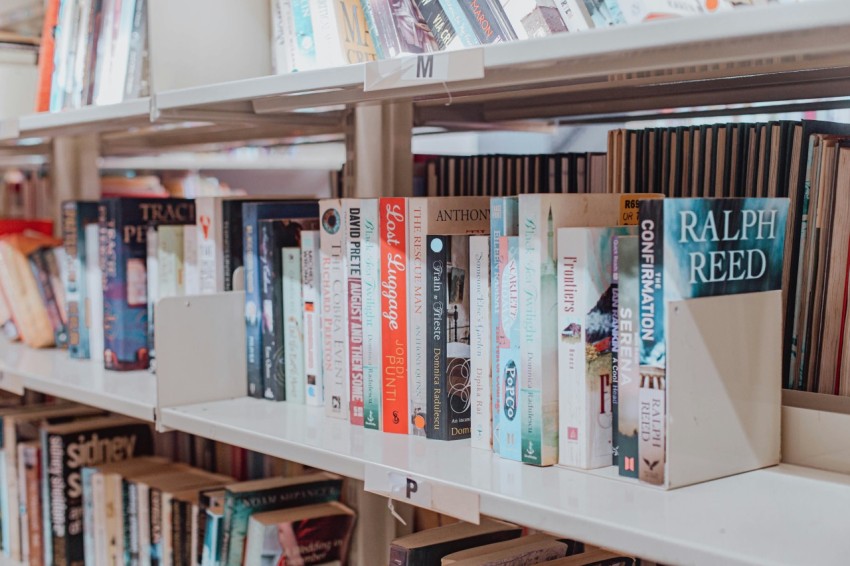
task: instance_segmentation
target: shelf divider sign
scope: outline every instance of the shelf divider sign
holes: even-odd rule
[[[480,499],[479,494],[457,487],[432,481],[422,477],[375,464],[365,464],[365,490],[372,493],[455,517],[462,520],[476,524],[480,524]]]
[[[479,79],[484,77],[484,54],[481,48],[454,51],[408,55],[380,61],[368,62],[364,67],[364,92],[401,88],[466,80]]]

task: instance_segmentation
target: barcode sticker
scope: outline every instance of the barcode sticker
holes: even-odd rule
[[[484,77],[484,58],[482,48],[464,50],[401,56],[400,57],[367,63],[364,68],[364,91],[384,90],[464,80],[479,79]]]

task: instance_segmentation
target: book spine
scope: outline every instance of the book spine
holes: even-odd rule
[[[341,47],[335,5],[335,0],[310,0],[311,14],[313,18],[317,61],[321,68],[338,66],[346,63]]]
[[[99,227],[96,222],[85,227],[86,239],[85,237],[86,253],[85,272],[87,292],[87,300],[84,306],[86,323],[88,327],[90,356],[93,361],[102,364],[104,359],[103,288],[103,281],[99,253],[100,248],[99,237]]]
[[[514,39],[512,30],[504,29],[500,22],[499,16],[492,5],[486,0],[458,0],[462,9],[471,22],[481,44],[485,44],[509,41]]]
[[[272,48],[271,52],[272,64],[272,69],[275,74],[283,74],[291,72],[295,70],[294,57],[294,53],[290,44],[292,35],[291,22],[291,4],[290,0],[272,0]]]
[[[452,26],[463,46],[468,47],[479,45],[480,43],[474,27],[469,19],[464,12],[460,4],[462,0],[438,0]]]
[[[317,62],[315,40],[315,34],[311,17],[310,0],[291,0],[292,17],[294,25],[295,40],[294,41],[296,53],[295,62],[296,60],[295,70],[305,70],[317,68]]]
[[[48,251],[47,249],[41,249],[32,253],[29,257],[30,266],[41,298],[46,310],[51,326],[53,330],[55,345],[60,348],[67,346],[67,330],[63,321],[59,306],[50,279],[49,269],[45,255]]]
[[[454,49],[464,47],[461,41],[458,37],[453,25],[440,2],[436,0],[414,0],[439,46],[440,50]]]
[[[301,231],[301,244],[303,311],[305,386],[305,403],[312,406],[323,406],[322,338],[320,282],[317,278],[320,252],[319,231]]]
[[[520,348],[523,362],[520,398],[520,414],[522,425],[522,452],[523,462],[536,465],[551,465],[557,462],[557,432],[558,414],[557,375],[545,369],[557,367],[558,360],[557,331],[557,291],[556,258],[551,256],[555,237],[551,213],[547,215],[538,199],[520,200],[520,219],[519,223],[520,241],[520,284],[523,291],[520,309],[522,331],[520,335]]]
[[[65,446],[64,439],[57,435],[47,435],[46,443],[43,444],[42,450],[47,456],[46,470],[48,495],[46,509],[46,530],[47,536],[50,540],[49,548],[50,554],[47,558],[47,562],[56,566],[67,566],[69,562],[68,551],[66,543],[68,532],[68,523],[66,491],[67,485],[67,470],[65,464]]]
[[[499,370],[494,379],[499,379],[499,406],[501,413],[499,432],[500,457],[521,462],[521,425],[519,412],[521,367],[520,346],[519,342],[520,326],[519,314],[520,304],[519,287],[520,283],[519,264],[519,238],[515,236],[502,236],[499,245],[498,288],[498,296],[493,299],[500,302],[497,326],[498,343],[497,341]]]
[[[639,469],[639,480],[656,485],[663,485],[665,481],[665,372],[665,359],[664,324],[665,319],[664,288],[664,201],[648,201],[640,204],[640,224],[639,228],[640,248],[639,262],[640,268],[640,332],[641,340],[639,410],[639,433],[638,454],[642,464]]]
[[[429,333],[426,302],[427,254],[427,244],[426,223],[429,216],[428,205],[429,201],[425,198],[415,198],[408,201],[407,243],[408,247],[407,266],[407,281],[408,369],[408,391],[410,416],[409,433],[422,436],[426,435],[426,423],[431,422],[428,414],[429,398],[428,392],[429,376],[429,360],[427,354],[427,337]]]
[[[197,254],[199,285],[199,294],[210,294],[224,291],[223,269],[221,261],[222,257],[222,251],[221,200],[214,197],[201,197],[196,200],[196,211],[197,219],[195,229],[197,233]]]
[[[325,391],[324,396],[326,414],[333,417],[348,419],[349,380],[348,375],[347,294],[345,287],[345,202],[337,199],[320,201],[321,235],[321,256],[322,336],[323,374]]]
[[[409,433],[408,416],[408,389],[407,276],[407,201],[403,198],[381,198],[380,203],[381,258],[382,368],[383,431],[405,434]]]
[[[149,487],[141,483],[135,483],[136,490],[139,509],[138,518],[138,564],[146,565],[150,563],[151,536],[150,533],[151,524],[150,515],[150,500]]]
[[[139,96],[138,91],[139,83],[137,79],[141,65],[142,53],[144,46],[143,34],[145,30],[146,11],[145,0],[136,0],[132,18],[132,22],[128,47],[126,74],[124,78],[123,85],[122,100],[130,100]]]
[[[280,242],[280,223],[272,220],[258,222],[257,236],[259,241],[258,268],[260,275],[260,300],[261,350],[263,389],[263,397],[278,401],[285,400],[285,375],[281,286],[282,272]]]
[[[88,335],[81,307],[84,303],[81,296],[81,290],[85,288],[85,279],[83,278],[84,242],[79,236],[82,231],[81,220],[78,213],[77,203],[71,202],[64,202],[62,209],[63,242],[67,258],[66,272],[64,284],[67,313],[68,341],[69,354],[72,358],[85,359],[89,357],[88,344]]]
[[[282,249],[282,311],[284,328],[285,374],[286,400],[294,403],[305,404],[304,336],[302,315],[303,309],[301,265],[301,249],[288,247]]]
[[[96,566],[99,566],[108,564],[108,513],[106,494],[105,480],[104,476],[95,469],[92,479],[92,496],[94,511],[94,527],[93,538],[94,548],[93,561]]]
[[[612,419],[611,434],[612,456],[611,465],[618,466],[619,445],[618,440],[618,409],[619,387],[619,275],[618,271],[619,253],[619,238],[615,236],[611,240],[612,251],[611,274],[612,278],[611,291],[611,368],[611,411]]]
[[[182,278],[184,243],[184,231],[183,226],[162,226],[157,229],[156,249],[158,270],[156,279],[158,291],[156,295],[156,299],[179,296],[183,294]]]
[[[154,347],[155,319],[155,305],[160,295],[159,242],[159,235],[157,229],[153,226],[147,227],[146,244],[146,257],[147,291],[146,299],[147,305],[147,329],[148,343]],[[155,348],[151,347],[151,355],[155,356]]]
[[[246,355],[248,391],[249,396],[256,398],[262,398],[264,393],[263,380],[262,347],[262,312],[260,282],[260,274],[258,252],[259,248],[257,231],[258,225],[254,207],[246,207],[246,211],[243,217],[243,253],[246,326]]]
[[[638,445],[637,434],[639,426],[638,418],[640,374],[639,367],[640,336],[638,322],[640,286],[638,276],[638,242],[636,237],[622,237],[618,239],[618,259],[617,263],[619,296],[620,296],[617,319],[619,339],[618,364],[618,394],[616,402],[618,414],[617,424],[618,430],[618,459],[619,475],[638,478],[640,464],[638,457]]]
[[[16,468],[14,472],[18,488],[18,494],[17,501],[12,502],[17,506],[19,517],[15,520],[20,540],[20,550],[18,558],[25,563],[29,563],[29,540],[28,531],[30,519],[29,516],[31,512],[27,502],[27,473],[25,463],[27,446],[23,444],[18,444],[14,450],[16,451]]]
[[[364,398],[364,427],[380,431],[382,426],[381,413],[381,302],[380,279],[380,237],[377,199],[364,199],[361,207],[363,235],[361,256],[362,264],[363,310],[363,376]]]
[[[340,37],[344,62],[349,63],[360,63],[377,60],[377,55],[370,36],[360,0],[335,0],[338,30]]]
[[[361,4],[371,41],[376,53],[377,58],[382,60],[388,58],[389,56],[382,43],[382,38],[377,25],[371,4],[369,0],[362,0]],[[304,0],[295,0],[299,2]]]
[[[470,286],[469,237],[464,235],[445,237],[447,252],[445,283],[446,306],[445,311],[445,358],[443,392],[444,431],[448,440],[466,439],[471,436],[470,375]]]
[[[93,488],[93,477],[97,468],[85,467],[81,472],[82,493],[83,503],[83,541],[84,555],[93,563],[96,555],[95,534],[95,506]]]
[[[42,555],[44,564],[51,564],[53,556],[52,543],[51,512],[51,501],[50,497],[53,489],[51,483],[52,476],[49,470],[52,460],[49,448],[49,436],[44,428],[39,434],[41,450],[40,461],[41,461],[40,488],[42,505],[41,528],[43,544],[43,551]]]
[[[245,286],[245,272],[247,268],[244,263],[244,226],[241,205],[233,206],[223,203],[221,213],[221,245],[222,261],[221,266],[224,292],[234,290],[234,283],[233,279],[234,271],[239,267],[243,267],[243,290]],[[211,229],[215,229],[215,225],[211,223]]]
[[[362,212],[360,199],[351,199],[345,207],[346,221],[345,225],[346,231],[345,245],[346,249],[346,279],[348,335],[349,369],[349,414],[351,423],[357,426],[364,426],[363,361],[363,318],[362,314],[363,300],[362,271]]]
[[[122,489],[124,490],[127,512],[124,519],[124,534],[125,538],[124,547],[124,563],[133,566],[138,566],[140,557],[139,536],[139,516],[140,512],[139,507],[139,491],[135,483],[126,481],[122,481]]]
[[[151,566],[160,566],[163,562],[164,554],[163,527],[163,500],[162,493],[159,489],[153,488],[149,488],[149,494],[150,502],[149,506],[150,520],[150,562]]]
[[[24,536],[28,538],[28,563],[32,566],[41,566],[45,563],[44,558],[42,519],[42,503],[40,486],[41,478],[41,449],[37,446],[26,446],[23,461],[26,472],[24,485],[27,502],[27,528],[23,530]]]
[[[491,330],[490,313],[490,238],[486,236],[471,236],[470,241],[470,265],[471,287],[470,291],[471,349],[471,446],[487,450],[492,449],[492,431],[491,400],[492,382],[490,353],[491,347],[490,334]]]
[[[111,473],[106,475],[106,496],[107,518],[107,564],[118,564],[123,563],[124,557],[123,549],[124,533],[124,512],[125,508],[121,486],[121,481],[117,474]]]
[[[198,233],[196,225],[186,225],[183,231],[183,294],[186,295],[196,295],[200,294],[200,277],[198,257]]]
[[[568,32],[583,31],[594,27],[593,22],[583,0],[555,0],[555,3],[567,28]]]
[[[426,299],[426,341],[425,356],[428,361],[427,386],[428,413],[426,431],[428,438],[448,440],[446,408],[444,404],[446,397],[446,351],[447,339],[446,334],[447,268],[449,249],[449,239],[441,236],[428,236],[426,248],[426,286],[424,292]]]
[[[2,550],[4,555],[11,557],[13,553],[12,542],[12,511],[14,508],[11,503],[9,491],[9,473],[8,466],[11,456],[7,455],[5,451],[0,451],[0,506],[6,519],[0,522],[0,531],[3,544]]]

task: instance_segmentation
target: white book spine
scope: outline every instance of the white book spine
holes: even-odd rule
[[[138,535],[139,543],[139,564],[145,565],[150,563],[150,546],[151,542],[150,533],[150,512],[149,487],[142,483],[136,483],[138,501],[139,531]]]
[[[486,236],[471,236],[470,241],[470,318],[472,326],[471,339],[471,445],[476,448],[492,450],[492,430],[491,399],[492,381],[490,347],[490,238]]]
[[[583,0],[555,0],[555,3],[569,32],[583,31],[594,27],[592,20],[585,6],[583,6]]]
[[[427,321],[425,294],[426,264],[425,259],[427,238],[426,223],[428,216],[428,200],[424,198],[411,198],[408,205],[408,264],[407,268],[408,294],[408,389],[409,409],[411,417],[409,424],[409,433],[425,437],[425,426],[428,420],[427,409],[428,405],[427,392],[427,359],[425,353],[426,349]]]
[[[304,337],[302,324],[303,312],[303,306],[301,276],[301,255],[300,248],[288,248],[282,248],[282,292],[283,302],[282,306],[286,376],[286,400],[293,403],[304,404],[305,400],[304,346]]]
[[[381,410],[382,388],[382,356],[380,273],[380,227],[378,215],[378,199],[365,199],[361,208],[363,230],[362,251],[363,325],[363,372],[364,394],[364,427],[378,430],[382,430]]]
[[[94,531],[95,555],[93,563],[97,566],[105,566],[108,564],[107,557],[108,552],[107,549],[108,544],[107,535],[107,520],[105,484],[105,479],[102,473],[96,472],[92,478],[92,495],[94,510],[94,520],[95,526]]]
[[[319,68],[339,66],[346,63],[342,53],[335,8],[333,0],[310,0],[310,9],[313,16],[316,56]]]
[[[198,233],[196,225],[188,225],[184,227],[183,234],[183,294],[188,295],[196,295],[200,294],[200,277],[198,261]]]
[[[305,379],[305,401],[307,405],[318,406],[323,406],[323,384],[321,320],[321,305],[320,282],[317,277],[319,268],[320,244],[319,231],[301,231],[301,238],[303,320],[305,357],[304,361]]]
[[[158,228],[157,258],[158,270],[157,278],[158,292],[155,300],[168,297],[181,296],[183,292],[182,276],[183,262],[183,225],[163,225]]]
[[[272,35],[272,66],[274,74],[283,74],[293,71],[293,66],[291,60],[292,54],[289,52],[287,44],[288,43],[287,34],[291,33],[290,29],[291,13],[291,0],[272,0],[271,13],[272,27],[271,31]]]
[[[222,200],[214,197],[201,197],[196,200],[196,230],[199,289],[199,294],[210,294],[224,291],[223,257],[222,242]]]
[[[348,365],[347,308],[347,294],[345,290],[345,229],[344,225],[345,211],[344,201],[338,199],[328,199],[320,201],[321,237],[321,255],[322,333],[322,347],[325,395],[324,402],[327,416],[348,419],[349,392]]]
[[[90,324],[89,331],[89,336],[91,359],[102,363],[104,347],[103,316],[103,298],[102,275],[99,259],[99,227],[97,223],[93,223],[86,226],[85,231],[86,259],[85,273],[87,289],[86,320]]]

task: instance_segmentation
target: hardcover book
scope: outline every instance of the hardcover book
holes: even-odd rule
[[[305,566],[328,564],[348,564],[348,555],[356,516],[352,510],[338,502],[331,502],[255,514],[251,516],[248,529],[244,566],[273,566],[281,564],[301,564]]]
[[[321,333],[322,324],[321,315],[320,246],[320,232],[316,230],[302,230],[301,235],[301,262],[303,309],[304,351],[305,387],[305,401],[307,405],[316,406],[323,406],[322,338]]]
[[[395,539],[390,548],[390,566],[429,566],[439,563],[442,558],[450,554],[471,548],[518,538],[521,534],[521,529],[515,525],[491,519],[482,518],[480,525],[461,522],[442,526],[421,531]]]
[[[492,402],[491,343],[490,336],[491,330],[490,307],[490,236],[470,236],[470,313],[471,329],[470,342],[471,352],[470,363],[471,395],[471,444],[474,447],[488,450],[492,449],[492,421],[491,410]]]
[[[363,386],[364,408],[364,427],[376,430],[382,430],[382,408],[381,403],[382,381],[381,299],[380,240],[379,203],[377,199],[364,199],[361,203],[361,214],[363,235],[361,248],[363,303],[362,313],[363,325]]]
[[[666,351],[665,320],[667,302],[700,297],[768,291],[781,289],[788,200],[752,198],[732,199],[689,199],[640,202],[640,333],[641,341],[640,364],[640,437],[638,451],[641,462],[638,478],[652,484],[663,485],[665,480],[665,429]]]
[[[408,250],[407,283],[409,291],[409,301],[407,310],[409,350],[409,372],[408,393],[410,401],[411,434],[424,435],[426,424],[430,418],[428,414],[428,369],[431,365],[425,354],[428,333],[425,289],[427,273],[426,260],[428,235],[456,235],[487,234],[490,229],[489,197],[451,197],[447,198],[413,198],[408,200]]]
[[[305,401],[305,389],[303,311],[301,265],[301,251],[300,247],[282,247],[282,291],[283,348],[284,352],[286,400],[303,405]]]
[[[48,492],[43,501],[44,531],[50,542],[45,541],[45,562],[59,566],[84,564],[82,493],[80,487],[82,468],[151,454],[153,450],[153,439],[150,425],[125,418],[106,417],[50,426],[42,428],[43,482]]]
[[[87,306],[89,298],[86,276],[86,252],[88,248],[86,238],[87,226],[98,223],[98,204],[94,201],[67,201],[62,206],[63,245],[65,249],[67,262],[64,281],[68,328],[68,345],[69,353],[72,358],[87,359],[91,357],[89,330],[91,322]]]
[[[103,277],[104,309],[104,358],[106,370],[135,370],[147,368],[150,362],[148,332],[146,254],[146,239],[148,226],[155,225],[195,224],[195,211],[193,201],[184,199],[105,199],[99,204],[100,254]]]
[[[544,369],[558,366],[556,264],[558,254],[555,230],[565,227],[613,226],[636,222],[637,202],[645,198],[656,198],[658,195],[567,194],[563,195],[523,195],[519,196],[520,284],[522,290],[520,348],[524,362],[521,389],[523,462],[539,465],[551,465],[558,462],[558,415],[557,374]]]
[[[640,463],[638,457],[639,403],[638,399],[640,380],[639,358],[640,338],[638,321],[640,284],[638,265],[639,246],[637,236],[617,236],[618,250],[616,262],[616,270],[618,274],[618,349],[617,360],[618,393],[616,401],[617,415],[616,425],[617,431],[618,466],[620,475],[628,477],[638,477]]]
[[[260,201],[260,202],[241,202],[243,245],[243,255],[245,294],[246,358],[249,397],[261,398],[264,392],[263,341],[263,316],[262,294],[263,274],[260,266],[259,221],[272,219],[317,218],[319,210],[317,201]],[[278,250],[274,257],[280,258]],[[234,223],[234,218],[230,217],[230,222]],[[226,260],[225,269],[229,269]]]
[[[335,501],[339,500],[343,481],[337,476],[323,472],[308,475],[286,478],[272,478],[239,483],[227,486],[224,506],[222,566],[240,566],[243,561],[243,552],[250,516],[260,512]]]
[[[558,358],[559,376],[558,389],[560,424],[559,461],[562,465],[591,469],[611,465],[612,443],[612,314],[613,308],[612,255],[612,242],[614,238],[636,233],[634,229],[622,228],[562,228],[558,230],[558,279],[557,290]]]
[[[349,418],[349,410],[350,379],[348,373],[348,294],[345,290],[346,268],[346,254],[344,221],[348,200],[338,199],[320,200],[321,226],[321,245],[320,262],[322,311],[322,343],[324,395],[325,411],[327,415],[345,419]]]

